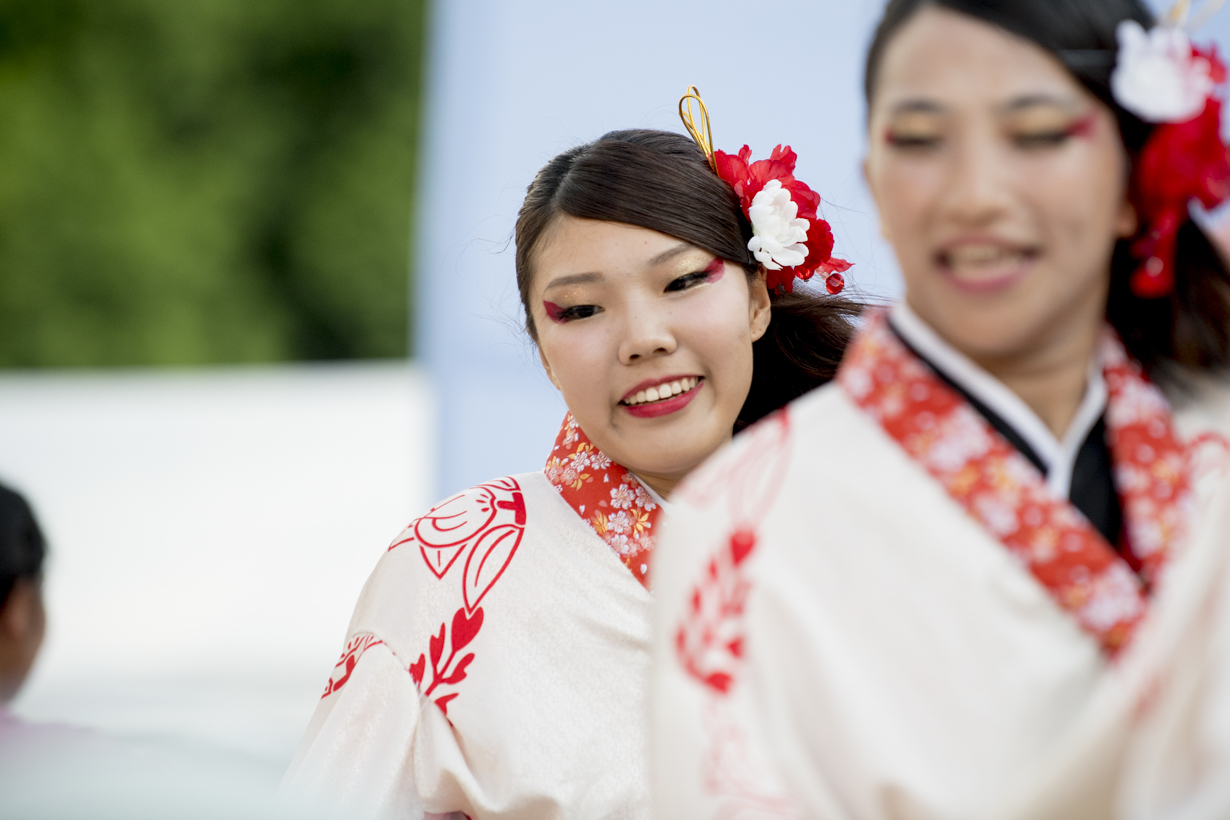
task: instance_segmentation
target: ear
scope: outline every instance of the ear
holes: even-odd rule
[[[26,578],[18,578],[12,587],[0,610],[0,639],[17,643],[23,643],[33,627],[35,598],[38,591],[37,587]]]
[[[1117,237],[1125,239],[1135,236],[1139,229],[1139,221],[1136,210],[1128,198],[1125,197],[1115,222],[1116,231]]]
[[[562,393],[562,389],[553,374],[551,366],[540,344],[538,346],[538,350],[541,362],[546,374],[554,387]]]
[[[766,283],[766,272],[762,265],[758,270],[754,277],[749,280],[750,301],[749,308],[749,323],[753,342],[759,340],[766,332],[771,320],[771,302]]]

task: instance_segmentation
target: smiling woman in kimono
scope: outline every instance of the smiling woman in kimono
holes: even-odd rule
[[[362,593],[340,658],[283,785],[290,798],[339,809],[347,816],[511,818],[649,818],[646,714],[651,606],[648,565],[664,510],[678,481],[746,425],[832,377],[851,332],[854,303],[792,289],[793,280],[823,273],[831,292],[839,290],[846,263],[831,257],[833,236],[815,211],[820,199],[793,177],[794,153],[778,148],[768,170],[809,198],[802,209],[766,202],[754,230],[740,195],[718,176],[697,144],[680,134],[643,130],[616,132],[561,154],[544,167],[530,186],[516,227],[516,269],[528,330],[569,409],[543,471],[494,479],[445,500],[395,538]],[[767,166],[742,162],[746,175]]]
[[[1230,584],[1225,583],[1227,430],[1230,425],[1230,278],[1223,260],[1188,214],[1193,201],[1213,208],[1230,193],[1230,173],[1213,90],[1226,74],[1211,52],[1193,49],[1184,33],[1185,7],[1159,29],[1136,0],[891,0],[869,52],[866,78],[869,142],[865,173],[906,282],[903,303],[871,315],[852,342],[837,379],[747,432],[681,486],[654,570],[658,589],[653,696],[657,810],[664,817],[938,818],[1155,816],[1184,807],[1196,817],[1230,817],[1230,702]]]

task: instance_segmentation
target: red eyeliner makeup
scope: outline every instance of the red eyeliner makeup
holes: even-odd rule
[[[547,315],[552,321],[561,324],[566,323],[563,317],[563,313],[565,309],[558,305],[549,301],[544,300],[542,304]]]
[[[709,265],[703,271],[708,274],[708,282],[715,282],[721,279],[725,272],[725,266],[724,261],[720,258],[715,257]]]
[[[1091,111],[1071,125],[1065,132],[1067,136],[1074,137],[1087,137],[1091,136],[1094,130],[1096,123],[1095,113]]]

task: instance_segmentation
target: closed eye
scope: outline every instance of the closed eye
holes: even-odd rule
[[[1069,130],[1058,130],[1019,134],[1012,138],[1018,147],[1026,149],[1052,147],[1063,144],[1073,136]]]
[[[690,289],[700,284],[716,282],[725,274],[725,263],[720,257],[716,257],[702,270],[692,272],[678,277],[670,282],[665,289],[666,292],[677,292]]]
[[[683,275],[671,281],[665,288],[666,292],[676,292],[686,290],[709,281],[712,275],[706,271],[700,271]]]
[[[543,305],[548,318],[557,323],[561,324],[576,320],[588,318],[598,314],[602,311],[601,306],[585,304],[563,307],[548,301],[544,301]]]

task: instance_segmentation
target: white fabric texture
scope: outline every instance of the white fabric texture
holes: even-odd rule
[[[1180,804],[1179,791],[1214,806],[1230,780],[1230,572],[1224,568],[1230,537],[1224,476],[1214,469],[1201,473],[1196,488],[1203,509],[1192,547],[1175,558],[1146,628],[1118,662],[1110,664],[1092,637],[874,421],[832,383],[789,406],[789,444],[780,463],[780,485],[756,526],[757,544],[743,568],[750,587],[742,617],[742,663],[728,694],[720,698],[685,670],[676,651],[677,632],[693,610],[697,580],[712,574],[709,561],[739,524],[730,512],[738,493],[724,499],[707,488],[740,471],[750,449],[764,446],[755,427],[690,478],[675,502],[653,563],[657,603],[651,692],[655,809],[662,818],[805,817],[827,820],[1151,817]],[[1175,413],[1176,427],[1185,438],[1208,429],[1228,430],[1227,390],[1213,385]],[[723,783],[721,759],[747,760],[748,783]],[[1181,817],[1229,817],[1203,809]],[[1216,649],[1208,663],[1198,660],[1209,647]]]
[[[448,500],[407,530],[381,560],[363,591],[348,631],[347,646],[368,644],[341,685],[321,701],[282,786],[291,802],[332,805],[345,817],[429,818],[460,811],[474,819],[638,819],[650,817],[645,719],[649,652],[650,596],[614,553],[565,502],[540,472],[498,479]],[[424,547],[422,523],[435,514],[438,533],[468,526],[463,514],[491,513],[497,516],[458,550]],[[455,679],[460,665],[465,676],[428,694],[433,677],[432,643],[443,633],[442,669]],[[476,633],[451,660],[448,642],[466,630]],[[417,662],[422,685],[417,687],[412,673]]]

